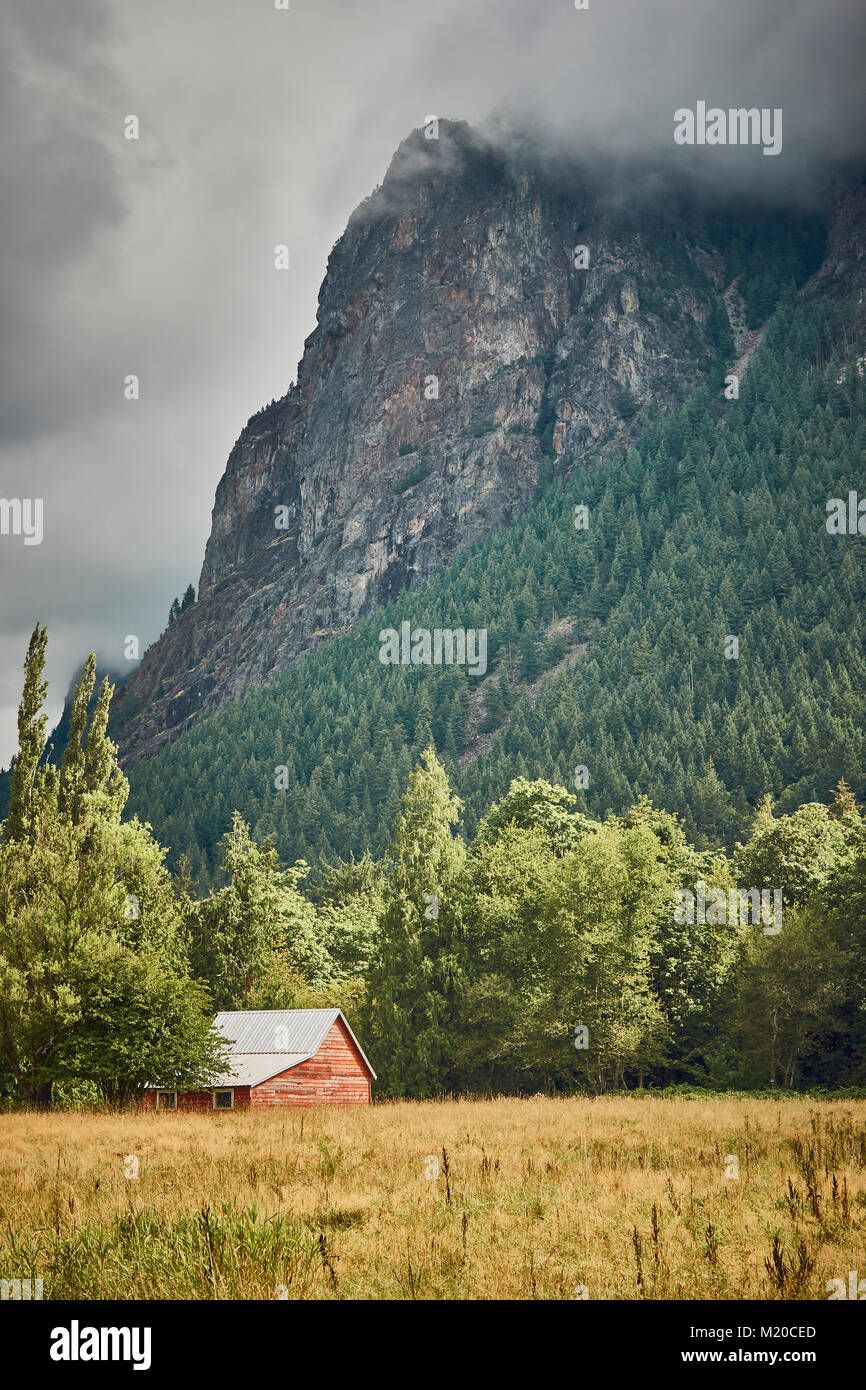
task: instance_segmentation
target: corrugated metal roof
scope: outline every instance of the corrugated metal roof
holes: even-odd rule
[[[281,1053],[274,1052],[249,1054],[232,1053],[230,1069],[212,1078],[204,1089],[239,1086],[254,1086],[309,1059],[310,1054],[301,1052]],[[177,1089],[173,1086],[165,1086],[154,1083],[147,1083],[146,1089],[156,1090]]]
[[[341,1011],[335,1008],[328,1009],[243,1011],[217,1013],[214,1026],[232,1045],[232,1051],[243,1054],[300,1052],[310,1056],[317,1051]]]

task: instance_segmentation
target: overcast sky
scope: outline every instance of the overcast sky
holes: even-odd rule
[[[171,599],[198,578],[215,490],[231,446],[251,413],[289,388],[309,332],[327,257],[354,207],[381,181],[397,144],[429,115],[481,122],[496,108],[535,107],[550,146],[651,159],[673,151],[673,111],[702,99],[720,106],[783,107],[785,144],[779,158],[762,158],[760,149],[686,152],[719,160],[702,168],[774,190],[806,186],[832,162],[856,155],[863,136],[864,15],[862,0],[593,0],[584,12],[570,0],[291,0],[288,12],[257,0],[0,0],[0,497],[44,499],[44,539],[26,547],[21,536],[0,535],[0,764],[11,757],[26,641],[36,619],[48,624],[52,714],[58,712],[70,676],[89,650],[122,669],[124,637],[135,633],[143,648],[163,630]],[[273,248],[290,246],[291,271],[274,270]],[[124,377],[140,377],[140,400],[124,400]],[[124,118],[138,116],[140,140],[124,140]]]

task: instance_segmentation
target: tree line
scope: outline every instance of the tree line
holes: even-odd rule
[[[224,1047],[210,1030],[214,1010],[342,1006],[379,1074],[378,1094],[396,1096],[608,1089],[685,1083],[711,1087],[866,1085],[866,822],[847,783],[840,781],[828,803],[808,803],[780,816],[767,796],[734,851],[691,844],[680,819],[644,798],[601,820],[586,815],[566,787],[521,776],[488,808],[470,840],[460,833],[461,803],[432,744],[410,772],[384,854],[320,861],[315,883],[304,860],[284,868],[272,843],[258,843],[238,812],[221,845],[221,884],[198,894],[184,859],[173,876],[149,825],[124,815],[129,787],[106,731],[112,688],[106,680],[91,711],[95,665],[91,656],[74,694],[67,745],[58,767],[45,755],[45,629],[37,625],[29,644],[7,818],[0,837],[0,1086],[8,1103],[134,1103],[147,1081],[181,1089],[205,1085],[224,1065]],[[782,916],[775,925],[727,911],[739,888],[782,892]],[[676,907],[685,892],[702,904],[688,915]]]

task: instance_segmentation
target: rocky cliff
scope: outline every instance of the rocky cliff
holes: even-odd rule
[[[116,701],[115,730],[126,761],[150,754],[201,715],[271,679],[300,653],[346,627],[373,605],[426,578],[438,562],[510,522],[531,497],[543,469],[568,471],[627,442],[649,408],[664,409],[707,375],[728,335],[721,256],[695,219],[685,224],[673,210],[637,213],[603,204],[580,176],[543,173],[510,157],[464,124],[441,122],[436,139],[417,131],[399,147],[381,187],[358,208],[330,257],[319,299],[316,327],[306,343],[296,383],[281,400],[254,415],[240,435],[218,486],[197,600],[152,647]]]

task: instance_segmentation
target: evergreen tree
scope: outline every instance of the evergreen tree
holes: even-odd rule
[[[454,1066],[456,1013],[462,979],[461,912],[457,889],[465,853],[451,831],[461,809],[433,748],[427,748],[411,777],[393,831],[384,909],[379,924],[378,947],[370,968],[369,1001],[365,1011],[365,1030],[376,1056],[380,1083],[387,1095],[431,1095],[446,1087]]]
[[[270,845],[256,846],[242,817],[236,812],[231,827],[221,843],[221,864],[230,882],[203,900],[187,904],[187,926],[191,942],[191,961],[194,974],[209,987],[217,1010],[247,1008],[246,1000],[266,972],[272,968],[275,955],[285,955],[294,969],[312,981],[330,977],[330,958],[318,931],[314,908],[297,889],[309,868],[303,861],[288,870],[280,869],[276,852]]]

